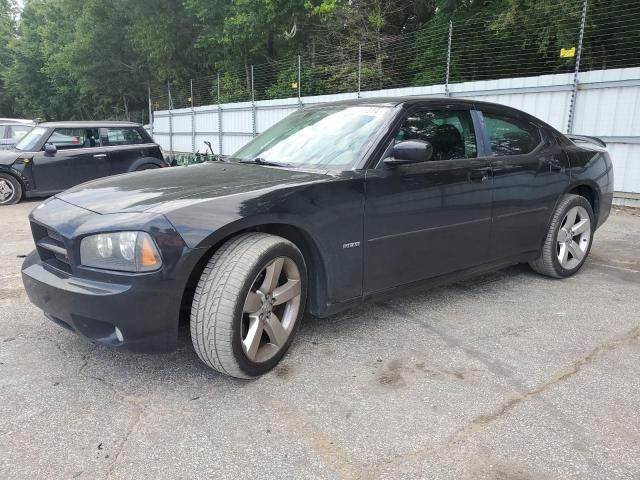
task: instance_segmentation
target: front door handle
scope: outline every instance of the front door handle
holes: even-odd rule
[[[478,182],[485,183],[489,180],[489,176],[491,172],[491,168],[484,168],[480,169],[471,170],[469,179],[474,182]]]
[[[548,159],[546,163],[549,165],[551,171],[562,171],[562,165],[561,163],[558,159],[554,158],[550,158],[552,159]]]
[[[95,158],[106,158],[107,156],[107,154],[96,154],[92,156]]]

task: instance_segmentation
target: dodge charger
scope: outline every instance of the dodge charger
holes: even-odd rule
[[[508,107],[469,100],[409,97],[370,99],[314,106],[293,113],[251,141],[225,161],[120,175],[84,183],[48,199],[33,210],[29,218],[36,249],[25,260],[21,274],[29,298],[52,321],[97,343],[134,351],[165,352],[176,348],[180,319],[188,320],[194,349],[205,364],[225,374],[242,378],[256,377],[272,369],[286,353],[305,313],[321,317],[411,288],[433,286],[521,262],[529,264],[536,272],[557,279],[572,276],[584,265],[596,231],[608,217],[612,203],[613,169],[605,143],[595,138],[566,136],[533,116]]]

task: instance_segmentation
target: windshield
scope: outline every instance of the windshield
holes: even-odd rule
[[[273,126],[235,153],[232,157],[244,161],[272,162],[290,167],[345,170],[351,168],[364,152],[375,132],[393,112],[392,107],[370,106],[331,106],[325,108],[296,112]]]
[[[15,146],[15,148],[22,151],[32,151],[42,138],[42,136],[46,133],[47,129],[43,127],[33,127]]]

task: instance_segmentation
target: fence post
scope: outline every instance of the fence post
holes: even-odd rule
[[[168,81],[167,86],[168,91],[169,113],[169,146],[170,156],[172,156],[174,152],[173,151],[173,130],[172,111],[171,113],[172,107],[172,100],[170,87],[170,83]]]
[[[569,109],[567,132],[569,134],[573,133],[573,128],[578,90],[579,73],[581,56],[587,11],[587,6],[588,0],[583,0],[579,34],[574,73],[573,84]]]
[[[218,117],[218,128],[219,150],[219,160],[223,154],[223,139],[222,120],[221,97],[221,90],[220,73],[217,73],[217,95]]]
[[[451,60],[452,38],[452,21],[450,20],[449,24],[448,41],[446,67],[445,88],[445,92],[446,96],[451,96],[451,93],[449,89],[450,70]]]
[[[255,66],[251,65],[251,93],[252,115],[252,129],[253,137],[255,137],[257,132],[256,125],[257,125],[256,118],[255,92],[254,85],[254,67]]]
[[[301,57],[302,56],[298,55],[298,68],[297,87],[298,107],[298,111],[302,109],[301,90]]]
[[[195,129],[195,112],[194,108],[193,85],[193,79],[190,79],[190,92],[191,114],[191,125],[192,149],[192,153],[195,157],[196,148]]]
[[[148,98],[149,118],[150,127],[151,133],[150,131],[152,138],[153,136],[154,126],[153,115],[152,104],[151,91],[150,84],[148,87]]]
[[[358,60],[357,81],[357,98],[360,98],[361,94],[361,73],[362,55],[362,51],[361,44],[359,44],[358,53]]]

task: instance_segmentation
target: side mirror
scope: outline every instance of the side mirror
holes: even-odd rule
[[[54,144],[50,143],[46,143],[44,149],[46,154],[52,155],[56,153],[57,152],[57,148]]]
[[[432,157],[433,152],[433,148],[430,142],[419,140],[407,140],[399,143],[394,146],[390,157],[384,159],[384,163],[390,166],[426,162]]]

